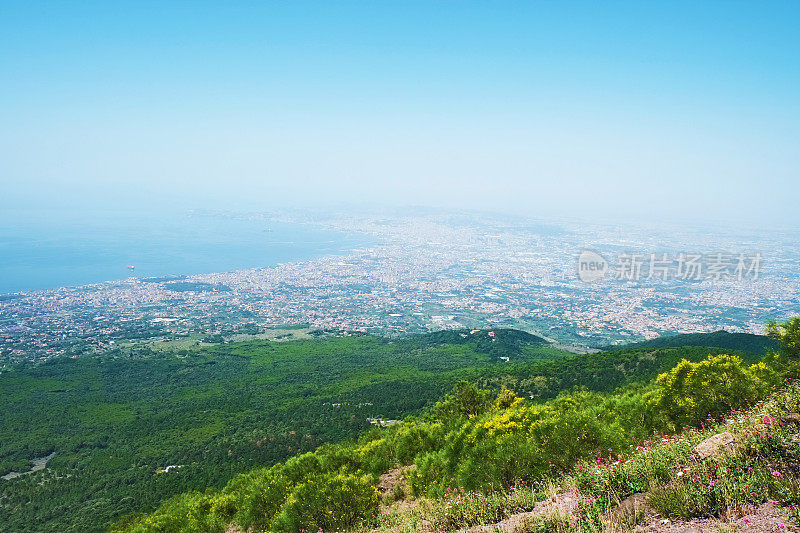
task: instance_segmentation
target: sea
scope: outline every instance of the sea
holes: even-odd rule
[[[375,243],[371,237],[360,234],[323,230],[304,224],[272,222],[261,218],[191,211],[178,213],[62,210],[0,209],[0,294],[81,285],[133,277],[141,278],[179,276],[273,266],[280,263],[309,260],[332,254],[341,254]]]

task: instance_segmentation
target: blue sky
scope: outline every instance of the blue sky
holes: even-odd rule
[[[212,206],[252,208],[342,202],[460,206],[548,217],[573,215],[727,220],[763,224],[800,225],[800,33],[800,2],[198,2],[4,2],[0,3],[0,176],[6,194],[5,205]]]

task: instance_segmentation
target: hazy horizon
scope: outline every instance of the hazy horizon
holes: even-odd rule
[[[0,96],[0,169],[6,207],[116,208],[230,208],[251,210],[351,203],[476,209],[535,217],[599,217],[728,223],[757,226],[799,227],[797,180],[800,166],[800,39],[800,4],[785,2],[749,3],[729,2],[651,4],[570,2],[557,4],[308,2],[218,6],[208,3],[6,3],[0,12],[0,66],[6,74]]]

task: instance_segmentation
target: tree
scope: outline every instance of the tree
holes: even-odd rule
[[[446,421],[464,416],[469,417],[474,417],[486,411],[490,405],[491,399],[491,395],[489,391],[479,389],[472,383],[465,381],[460,381],[446,397],[435,405],[434,412],[439,420]]]
[[[780,342],[783,353],[787,356],[795,359],[800,358],[800,317],[794,317],[783,323],[779,323],[774,321],[769,323],[767,327],[767,336]]]

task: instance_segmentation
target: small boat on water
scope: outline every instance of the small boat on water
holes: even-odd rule
[[[135,266],[133,265],[129,265],[126,267],[130,270],[134,270],[135,268]]]

